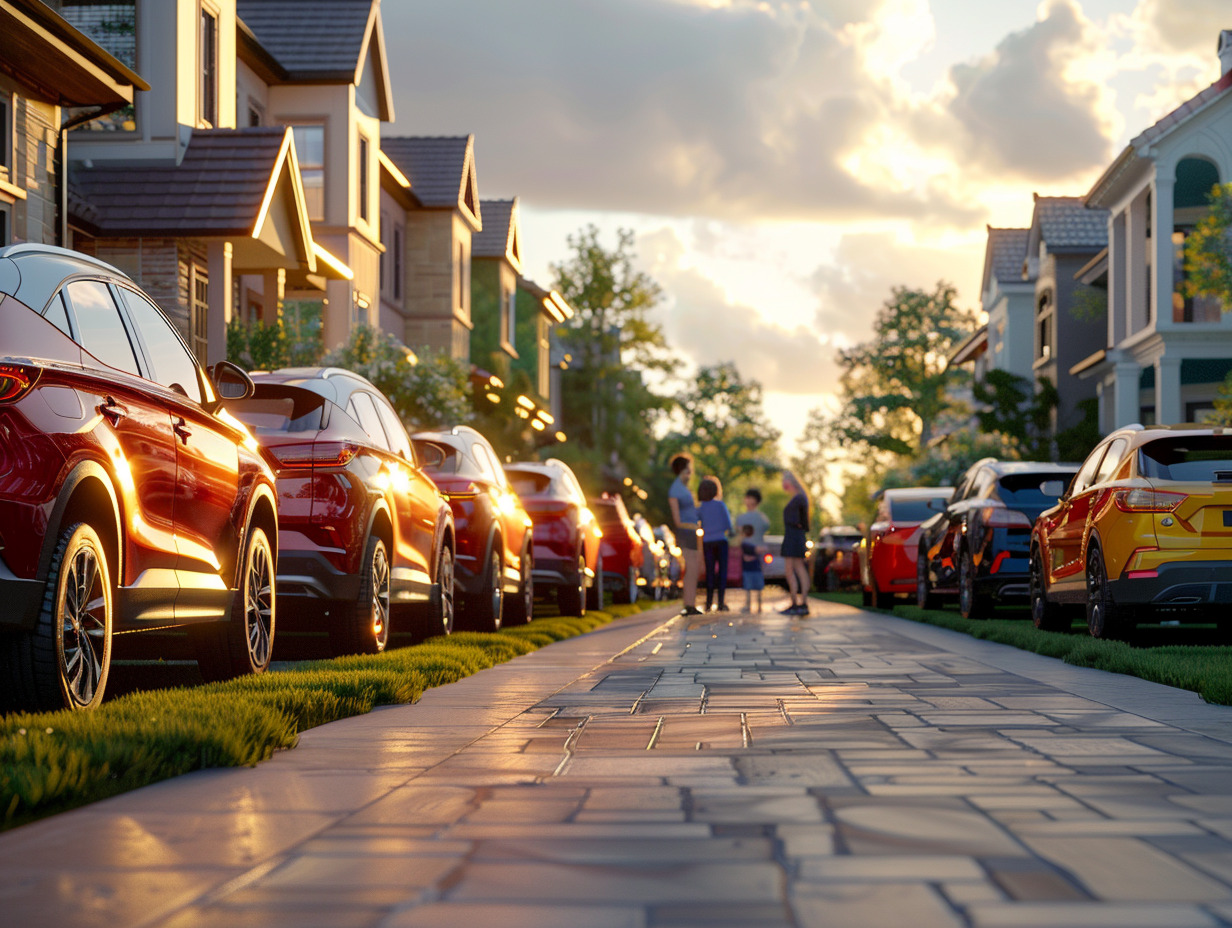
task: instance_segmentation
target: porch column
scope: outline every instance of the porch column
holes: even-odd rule
[[[1173,242],[1174,224],[1174,190],[1175,182],[1173,176],[1158,177],[1158,166],[1152,199],[1152,230],[1154,249],[1153,256],[1152,293],[1147,296],[1154,299],[1154,318],[1157,329],[1170,327],[1173,322],[1173,293],[1176,285],[1174,264],[1175,246]],[[1156,419],[1161,422],[1181,420]]]
[[[1163,425],[1179,423],[1184,421],[1181,399],[1181,359],[1176,357],[1161,357],[1155,361],[1155,391],[1156,423]]]
[[[285,287],[286,273],[285,269],[279,268],[264,272],[262,288],[262,322],[267,325],[273,324],[279,316],[285,297]]]
[[[1115,347],[1124,339],[1127,333],[1128,311],[1127,289],[1128,279],[1126,272],[1127,252],[1127,237],[1126,214],[1122,212],[1113,215],[1109,222],[1109,259],[1108,273],[1109,291],[1108,314],[1108,345]]]
[[[1131,360],[1116,362],[1114,369],[1114,417],[1113,428],[1119,428],[1137,422],[1140,417],[1140,401],[1139,397],[1140,371],[1139,365]]]
[[[208,288],[207,335],[207,356],[204,363],[211,365],[226,358],[226,331],[232,315],[232,263],[233,247],[231,242],[214,240],[209,243],[207,251]]]
[[[1151,296],[1147,293],[1146,268],[1146,193],[1141,193],[1131,201],[1126,211],[1126,260],[1124,264],[1125,309],[1128,324],[1126,335],[1132,335],[1146,328]],[[1130,422],[1136,421],[1136,415]]]

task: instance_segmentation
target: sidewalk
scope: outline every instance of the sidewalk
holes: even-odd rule
[[[5,926],[317,926],[606,928],[610,926],[989,926],[1203,926],[1232,924],[1232,709],[1204,705],[1193,693],[1082,668],[938,629],[834,604],[816,604],[809,619],[729,616],[671,620],[670,610],[642,614],[430,692],[415,706],[387,708],[306,732],[299,747],[252,770],[206,770],[0,835],[0,910]]]

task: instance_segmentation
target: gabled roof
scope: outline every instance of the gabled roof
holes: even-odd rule
[[[1134,138],[1095,182],[1084,199],[1089,205],[1098,207],[1111,205],[1117,182],[1140,161],[1148,158],[1147,149],[1195,117],[1226,97],[1232,99],[1228,94],[1232,87],[1232,72],[1228,72],[1215,82],[1178,106]]]
[[[195,130],[180,164],[126,165],[97,164],[91,168],[75,163],[69,173],[74,221],[98,236],[162,235],[180,237],[227,237],[234,240],[236,266],[315,268],[314,250],[290,127],[264,127],[240,129]]]
[[[409,180],[414,195],[425,208],[434,209],[446,208],[459,210],[470,220],[476,232],[483,229],[474,158],[474,136],[462,137],[381,137],[381,149]]]
[[[517,197],[510,200],[482,200],[481,207],[484,219],[482,231],[476,233],[472,239],[472,256],[478,258],[500,258],[508,261],[517,272],[521,273],[521,249]]]
[[[540,300],[543,309],[555,323],[561,323],[574,316],[575,312],[571,306],[566,302],[561,294],[555,290],[547,290],[532,280],[519,275],[518,282],[518,288]]]
[[[393,107],[378,0],[237,0],[237,14],[241,22],[237,35],[239,50],[243,55],[260,58],[265,71],[275,81],[314,83],[360,83],[368,57],[373,55],[376,68],[381,121],[393,121]]]
[[[1085,207],[1082,197],[1046,197],[1035,194],[1035,206],[1026,249],[1027,256],[1037,254],[1041,240],[1045,243],[1049,251],[1055,253],[1066,253],[1095,252],[1108,244],[1107,232],[1108,210]]]
[[[1022,264],[1026,257],[1030,228],[996,228],[988,226],[982,290],[987,290],[991,279],[996,279],[999,284],[1022,283]]]

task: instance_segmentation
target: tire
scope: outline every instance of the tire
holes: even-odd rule
[[[452,549],[442,543],[437,562],[436,580],[441,589],[439,610],[433,618],[433,633],[437,635],[451,635],[455,628],[456,611],[454,558]]]
[[[919,607],[925,609],[939,609],[939,599],[932,591],[927,572],[928,559],[926,551],[920,549],[917,559],[916,603]]]
[[[329,629],[332,648],[335,654],[372,654],[384,651],[389,641],[390,631],[391,568],[384,539],[372,535],[367,541],[360,577],[360,588],[356,602],[337,610],[337,620]]]
[[[0,657],[0,690],[5,708],[38,711],[95,709],[102,701],[110,669],[113,628],[113,593],[108,562],[99,535],[87,523],[75,523],[62,530],[51,560],[42,605],[33,629],[4,639]]]
[[[874,578],[868,593],[869,601],[868,605],[876,609],[894,610],[894,599],[893,595],[880,590]]]
[[[870,589],[862,587],[861,591],[862,603],[863,606],[868,607],[872,606],[872,593]]]
[[[638,571],[634,566],[630,565],[625,580],[625,589],[614,592],[612,598],[613,603],[628,604],[636,603],[640,593],[640,589],[637,585]]]
[[[1093,544],[1088,551],[1086,577],[1087,594],[1086,615],[1088,630],[1092,637],[1107,640],[1123,640],[1128,637],[1131,630],[1124,611],[1118,608],[1112,600],[1108,586],[1105,568],[1101,550]]]
[[[521,579],[517,594],[514,598],[506,600],[504,618],[510,625],[529,623],[533,618],[534,598],[533,562],[530,552],[524,550],[521,555],[520,562],[520,571]]]
[[[964,619],[982,619],[989,618],[993,608],[991,599],[986,595],[977,593],[975,584],[977,571],[972,554],[969,549],[964,548],[959,558],[959,610]]]
[[[1043,566],[1039,550],[1032,550],[1030,563],[1029,586],[1029,597],[1031,616],[1034,627],[1046,631],[1067,631],[1070,624],[1069,617],[1061,605],[1050,601],[1047,596]]]
[[[229,679],[251,673],[264,673],[270,664],[275,625],[276,585],[276,568],[271,546],[263,529],[252,525],[247,532],[239,576],[239,583],[227,622],[191,627],[190,631],[202,677],[207,682]]]
[[[502,622],[504,607],[502,548],[501,540],[497,537],[493,537],[486,566],[484,583],[478,595],[466,603],[463,613],[467,629],[485,632],[498,632]]]
[[[595,578],[593,583],[586,592],[586,608],[598,611],[602,611],[606,603],[604,584],[604,571],[602,555],[600,555],[595,570]]]
[[[578,573],[575,585],[557,587],[557,600],[560,613],[565,616],[575,616],[580,617],[586,613],[588,594],[585,581],[585,566],[584,555],[579,553],[578,560]]]

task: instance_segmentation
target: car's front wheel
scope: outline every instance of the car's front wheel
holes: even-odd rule
[[[557,590],[557,600],[560,613],[566,616],[584,616],[587,606],[587,598],[585,564],[584,554],[579,553],[577,559],[577,574],[575,583],[559,586]]]
[[[961,615],[967,619],[983,619],[988,617],[992,609],[992,601],[985,595],[981,595],[976,587],[977,570],[971,550],[964,548],[959,558],[959,606]]]
[[[520,581],[517,595],[505,603],[505,616],[511,624],[527,623],[533,620],[534,600],[533,560],[529,551],[523,551],[520,560]]]
[[[916,594],[917,605],[924,609],[936,609],[940,605],[937,596],[933,593],[928,574],[928,563],[926,550],[921,549],[917,555]]]
[[[379,653],[387,647],[390,633],[390,608],[391,572],[386,545],[382,539],[374,535],[368,539],[361,574],[361,583],[357,601],[340,609],[336,623],[330,627],[331,643],[336,654]]]
[[[503,569],[501,553],[501,539],[493,538],[486,566],[483,585],[477,596],[467,603],[463,614],[467,621],[467,626],[477,631],[492,632],[498,631],[501,626],[504,608]]]
[[[239,585],[232,602],[231,612],[226,622],[192,627],[191,631],[197,653],[199,670],[206,682],[228,679],[250,673],[261,673],[267,670],[270,663],[275,624],[275,563],[272,548],[263,529],[252,525],[247,534],[239,578]]]
[[[586,594],[586,608],[598,611],[603,609],[605,605],[604,574],[604,568],[602,554],[597,561],[594,580]]]

